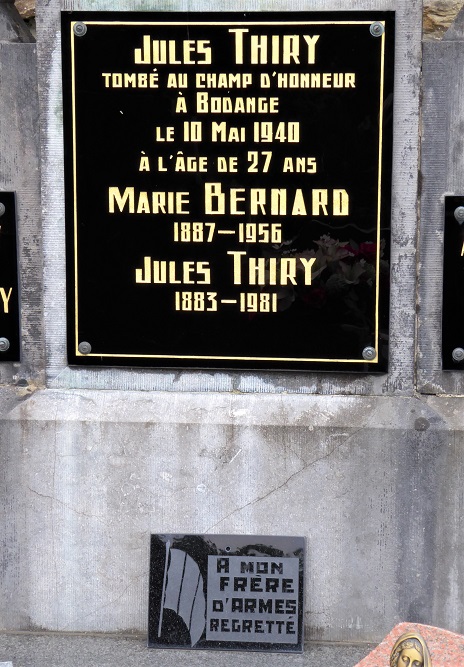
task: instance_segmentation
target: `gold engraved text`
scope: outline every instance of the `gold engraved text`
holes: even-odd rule
[[[148,73],[120,73],[114,72],[112,73],[101,73],[104,80],[105,88],[158,88],[158,72]]]
[[[349,215],[349,195],[345,189],[313,189],[307,193],[300,189],[290,192],[284,188],[230,188],[224,191],[220,182],[214,183],[205,183],[204,192],[205,214],[210,215],[281,215],[345,216]]]
[[[109,213],[116,213],[116,206],[120,212],[143,214],[188,214],[189,198],[189,192],[150,192],[144,191],[136,192],[134,187],[126,187],[122,193],[118,187],[109,187],[108,191],[109,199]]]
[[[249,29],[228,29],[234,35],[235,45],[235,64],[244,64],[245,54],[249,52],[251,64],[286,64],[295,63],[300,64],[300,58],[307,64],[315,64],[315,48],[320,35],[249,35]]]
[[[297,271],[303,272],[303,281],[304,285],[311,285],[312,279],[312,266],[317,258],[292,257],[286,258],[279,258],[247,257],[246,251],[228,251],[227,254],[231,256],[233,260],[233,281],[235,285],[240,285],[244,284],[253,285],[286,285],[290,284],[297,285]]]
[[[152,39],[150,35],[144,35],[142,39],[142,47],[134,49],[134,60],[135,64],[169,64],[204,65],[211,64],[212,60],[212,54],[209,40],[183,40],[180,43],[175,40],[164,40]]]
[[[181,262],[161,260],[154,260],[149,256],[145,256],[143,268],[135,268],[135,282],[139,284],[200,284],[211,284],[211,274],[209,262],[205,261],[185,261]]]
[[[10,287],[8,293],[5,288],[1,287],[0,290],[0,296],[2,300],[3,310],[4,313],[7,314],[9,313],[9,301],[12,294],[12,287]]]

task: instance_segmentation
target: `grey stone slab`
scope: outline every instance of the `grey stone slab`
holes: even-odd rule
[[[30,392],[24,388],[0,387],[0,417],[1,419],[5,418],[12,409],[18,405],[23,400],[25,396],[29,396]]]
[[[14,4],[4,3],[0,9],[0,42],[15,42],[22,43],[33,42],[34,40]]]
[[[110,3],[104,0],[92,2],[70,0],[62,4],[57,0],[38,0],[38,42],[41,89],[43,144],[42,172],[43,176],[45,279],[47,369],[48,385],[57,388],[91,388],[104,387],[118,389],[213,392],[226,391],[314,394],[386,394],[409,395],[413,392],[414,376],[414,331],[415,325],[417,186],[418,161],[419,85],[421,46],[422,3],[418,0],[359,0],[349,6],[342,0],[318,0],[309,7],[304,1],[242,0],[238,2],[203,0],[158,3],[156,9],[189,11],[253,10],[291,11],[304,10],[397,10],[396,46],[395,115],[393,170],[393,232],[391,290],[392,309],[391,314],[390,374],[371,377],[329,373],[305,373],[298,375],[279,373],[184,372],[160,371],[95,370],[91,368],[71,369],[66,364],[65,333],[65,310],[63,168],[61,104],[59,9],[126,10],[133,11],[151,9],[145,1],[121,0]]]
[[[109,667],[135,665],[142,667],[176,667],[180,664],[187,664],[191,667],[282,667],[318,667],[323,664],[332,667],[352,667],[374,647],[368,644],[346,644],[334,645],[311,643],[305,644],[305,652],[301,655],[285,655],[249,652],[160,650],[147,649],[145,637],[48,635],[8,634],[0,636],[0,656],[10,657],[14,667]],[[12,663],[4,663],[10,667]]]
[[[446,32],[443,37],[444,40],[449,40],[464,41],[464,7],[459,12],[452,24]]]

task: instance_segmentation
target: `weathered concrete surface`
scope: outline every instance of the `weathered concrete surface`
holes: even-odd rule
[[[435,407],[409,398],[208,395],[204,394],[45,390],[22,399],[1,419],[1,478],[3,560],[2,575],[4,593],[0,601],[0,625],[5,629],[76,631],[146,631],[148,547],[150,532],[281,534],[307,536],[307,588],[306,621],[308,639],[378,641],[401,619],[461,630],[464,626],[462,600],[464,528],[458,518],[462,513],[464,458],[463,422],[456,414],[453,432]]]
[[[202,651],[150,650],[146,648],[146,638],[142,637],[54,635],[2,634],[0,638],[0,658],[7,657],[14,662],[12,666],[8,663],[7,667],[88,667],[108,667],[134,665],[141,667],[177,667],[181,664],[187,664],[191,667],[226,667],[232,664],[236,667],[281,667],[283,662],[290,667],[319,667],[324,664],[333,667],[351,667],[370,650],[369,644],[334,644],[306,643],[304,655],[288,655],[250,652]]]
[[[440,39],[451,24],[462,6],[462,0],[425,0],[424,5],[423,26],[425,39]],[[16,0],[15,5],[22,17],[26,19],[35,16],[35,8],[36,4],[35,0]]]

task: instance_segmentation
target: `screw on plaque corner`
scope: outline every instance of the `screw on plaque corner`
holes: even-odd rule
[[[1,337],[0,340],[0,352],[6,352],[10,347],[10,343],[8,339],[4,337]]]
[[[464,206],[458,206],[454,211],[454,216],[457,221],[460,225],[463,224],[464,220]]]
[[[377,22],[375,22],[370,25],[370,33],[375,37],[379,37],[383,35],[385,31],[385,27],[384,27],[383,23]]]
[[[87,32],[87,25],[81,22],[76,22],[73,27],[73,31],[76,36],[80,37],[84,36]]]
[[[372,361],[376,358],[377,354],[377,353],[374,347],[369,346],[364,348],[362,354],[363,358],[367,361]]]
[[[458,363],[463,361],[464,359],[464,349],[460,347],[456,348],[452,351],[452,357],[454,362]]]
[[[82,341],[78,346],[78,350],[80,354],[86,355],[90,353],[92,349],[90,343],[86,341]]]
[[[0,217],[4,215],[6,211],[6,208],[4,204],[0,202]]]

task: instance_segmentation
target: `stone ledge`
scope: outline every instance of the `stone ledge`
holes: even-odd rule
[[[0,417],[7,421],[100,422],[162,424],[232,424],[238,426],[284,426],[289,425],[313,428],[333,428],[351,426],[355,429],[364,428],[381,429],[386,428],[416,431],[441,430],[451,427],[464,430],[464,419],[459,400],[434,398],[423,400],[418,398],[396,397],[300,395],[246,394],[185,392],[179,393],[106,390],[38,390],[32,393],[27,389],[16,388],[0,390]]]

